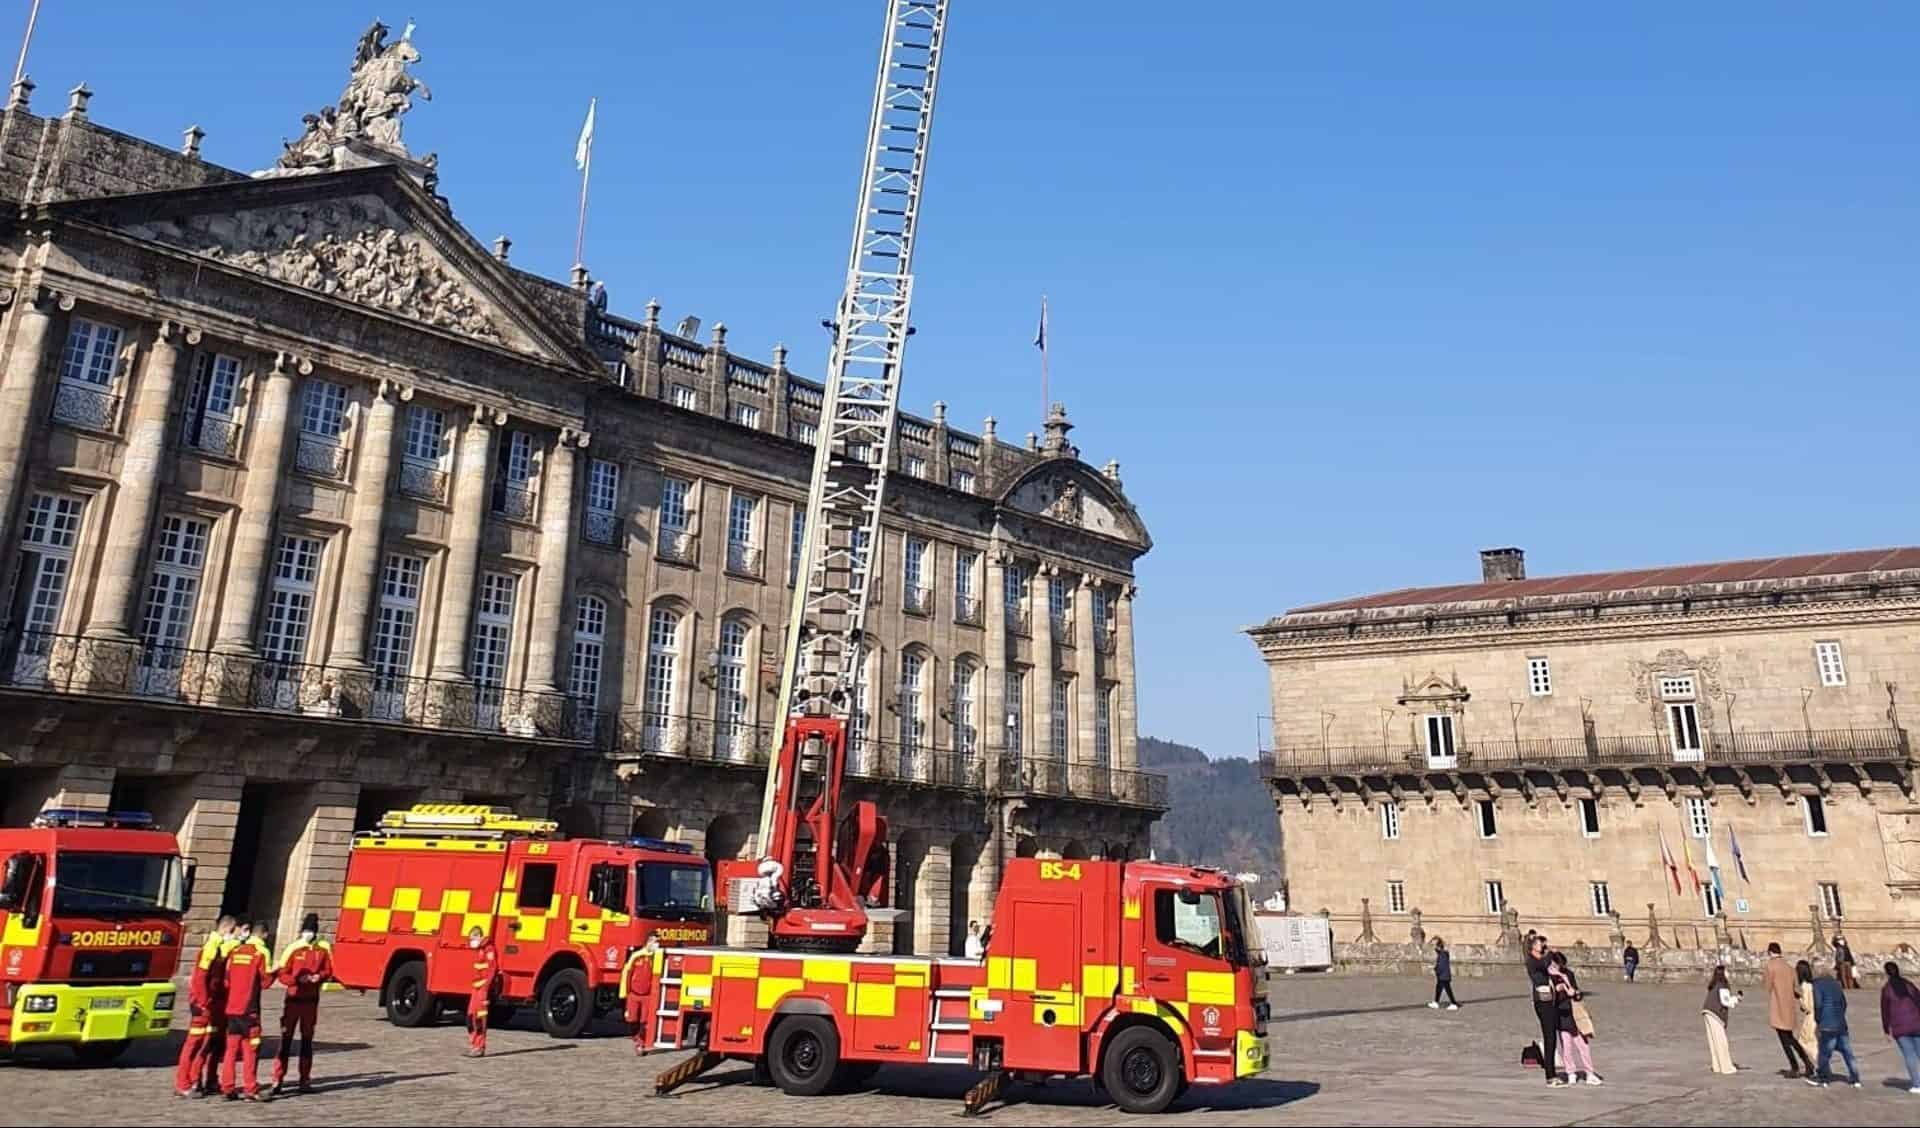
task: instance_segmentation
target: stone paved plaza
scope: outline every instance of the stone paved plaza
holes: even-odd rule
[[[1707,1073],[1697,987],[1588,983],[1600,1036],[1595,1054],[1606,1085],[1547,1091],[1538,1073],[1518,1067],[1519,1048],[1535,1033],[1521,976],[1462,981],[1463,1010],[1452,1013],[1425,1009],[1430,983],[1415,979],[1274,977],[1273,1067],[1266,1077],[1218,1093],[1193,1092],[1168,1115],[1172,1122],[1194,1124],[1920,1124],[1920,1097],[1906,1093],[1897,1053],[1879,1031],[1876,996],[1863,990],[1848,997],[1866,1086],[1816,1090],[1778,1076],[1783,1061],[1760,1004],[1735,1013],[1732,1042],[1742,1074],[1722,1079]],[[108,1071],[73,1068],[64,1056],[0,1064],[0,1124],[531,1124],[632,1123],[747,1124],[955,1124],[970,1074],[935,1070],[882,1070],[871,1092],[805,1101],[751,1085],[745,1068],[729,1065],[666,1100],[651,1096],[651,1078],[678,1057],[634,1058],[624,1037],[558,1042],[523,1027],[497,1032],[487,1060],[464,1060],[464,1031],[457,1022],[419,1031],[396,1030],[381,1021],[370,999],[336,993],[322,1007],[315,1094],[255,1108],[173,1100],[169,1095],[174,1041],[145,1048]],[[1084,1083],[1015,1089],[1016,1103],[989,1111],[990,1123],[1057,1125],[1142,1123],[1096,1101]]]

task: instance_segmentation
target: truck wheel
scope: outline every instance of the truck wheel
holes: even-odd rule
[[[800,1096],[816,1096],[826,1092],[834,1080],[839,1061],[839,1048],[837,1032],[831,1022],[817,1015],[795,1015],[783,1019],[775,1029],[768,1048],[768,1064],[774,1083],[786,1094]]]
[[[1106,1048],[1101,1069],[1101,1081],[1118,1108],[1131,1113],[1159,1113],[1176,1098],[1183,1079],[1174,1045],[1160,1032],[1146,1026],[1136,1026],[1120,1032]]]
[[[129,1048],[130,1040],[119,1040],[77,1043],[72,1047],[76,1057],[82,1064],[96,1066],[109,1064],[121,1056]]]
[[[415,1028],[429,1025],[437,1015],[440,1003],[428,990],[426,984],[427,970],[423,960],[409,960],[395,969],[387,986],[387,1018],[393,1025],[404,1028]]]
[[[592,1004],[585,974],[577,969],[569,968],[556,973],[545,982],[539,994],[539,1011],[542,1027],[551,1037],[569,1039],[579,1037],[592,1016]]]

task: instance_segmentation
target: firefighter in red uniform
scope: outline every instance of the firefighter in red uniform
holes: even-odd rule
[[[657,938],[650,934],[645,944],[630,957],[623,977],[622,990],[625,997],[624,1017],[630,1028],[636,1055],[643,1056],[648,1052],[644,1021],[645,1009],[652,997],[653,982],[653,960],[661,948]]]
[[[242,922],[238,932],[238,942],[231,945],[226,956],[225,982],[226,1046],[221,1068],[220,1088],[227,1100],[262,1100],[258,1087],[258,1050],[262,1038],[261,991],[272,976],[270,954],[263,941],[252,938],[249,926]],[[245,1071],[236,1083],[235,1066],[240,1065]],[[265,925],[253,926],[264,934]]]
[[[470,930],[468,939],[473,959],[468,1014],[470,1041],[469,1057],[481,1057],[485,1055],[487,1021],[489,1002],[498,974],[498,960],[496,948],[492,940],[477,926]]]
[[[224,947],[236,927],[233,916],[221,916],[205,941],[192,970],[189,986],[190,1023],[177,1064],[175,1082],[176,1095],[183,1098],[199,1095],[209,1090],[206,1082],[210,1071],[218,1067],[213,1048],[214,1030],[225,1021],[219,1003],[219,996],[224,987]]]
[[[311,1093],[313,1041],[321,988],[332,976],[330,944],[318,936],[319,914],[308,913],[303,920],[299,939],[284,951],[275,978],[287,990],[280,1026],[280,1039],[273,1074],[272,1096],[283,1092],[296,1029],[300,1036],[298,1092]]]

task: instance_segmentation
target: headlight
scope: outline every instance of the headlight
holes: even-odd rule
[[[157,1010],[172,1010],[175,999],[175,992],[165,992],[155,997],[154,1008]]]
[[[56,1011],[58,1006],[57,996],[47,995],[29,995],[24,1000],[22,1008],[24,1013],[51,1013]]]

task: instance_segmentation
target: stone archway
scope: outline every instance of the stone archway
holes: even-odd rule
[[[910,829],[901,836],[895,848],[895,873],[892,891],[892,905],[903,913],[895,922],[893,950],[896,955],[914,955],[914,940],[920,904],[925,898],[923,889],[927,866],[928,849],[925,833],[917,829]]]
[[[958,956],[964,954],[970,914],[972,885],[980,853],[979,845],[972,835],[962,833],[953,838],[950,853],[949,915],[947,933],[947,955]]]
[[[631,837],[640,838],[666,839],[669,831],[669,822],[667,814],[662,808],[636,808],[632,818],[629,832]]]

